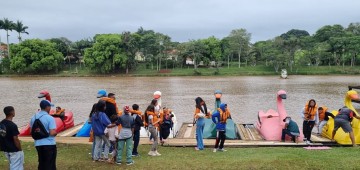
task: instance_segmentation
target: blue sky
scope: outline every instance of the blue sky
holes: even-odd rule
[[[173,41],[181,42],[213,36],[220,38],[227,36],[232,29],[244,28],[252,35],[251,42],[271,39],[291,29],[301,29],[313,34],[322,26],[340,24],[346,27],[352,22],[360,22],[360,1],[354,0],[222,0],[180,0],[176,1],[170,0],[107,0],[103,1],[95,0],[75,0],[71,1],[39,0],[28,1],[18,0],[2,0],[0,8],[0,17],[15,21],[20,20],[29,27],[29,35],[24,35],[23,39],[36,38],[44,39],[60,37],[66,37],[73,41],[94,36],[99,33],[120,33],[124,31],[134,32],[141,26],[145,29],[149,29],[169,35]],[[17,32],[11,32],[10,42],[17,42]],[[0,30],[1,41],[5,42],[5,32]]]

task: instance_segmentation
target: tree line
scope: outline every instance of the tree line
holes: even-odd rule
[[[234,29],[225,37],[221,39],[212,36],[203,39],[191,40],[187,42],[173,42],[170,36],[140,27],[136,32],[127,32],[108,34],[99,34],[94,37],[73,42],[63,37],[46,40],[32,39],[21,41],[20,33],[26,33],[27,28],[19,21],[23,29],[19,29],[19,43],[10,45],[11,50],[8,56],[1,62],[8,71],[19,73],[28,73],[57,72],[63,68],[64,64],[83,61],[86,67],[99,73],[128,73],[132,70],[137,69],[139,62],[143,62],[148,69],[154,69],[159,70],[173,68],[182,68],[187,66],[187,60],[191,60],[191,65],[195,70],[199,67],[228,67],[236,65],[236,67],[249,67],[259,65],[265,65],[273,68],[276,73],[281,68],[288,68],[290,72],[297,66],[354,66],[360,63],[358,56],[360,52],[360,23],[350,23],[346,28],[340,25],[327,25],[320,28],[311,36],[306,30],[293,29],[269,40],[251,43],[251,34],[245,29]],[[15,27],[8,27],[10,21],[5,19],[1,21],[1,28],[7,32]]]

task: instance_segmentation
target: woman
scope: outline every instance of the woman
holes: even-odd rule
[[[313,98],[306,103],[306,104],[302,112],[302,118],[304,119],[303,124],[303,128],[304,140],[307,144],[311,144],[312,141],[310,140],[313,127],[318,124],[319,119],[318,118],[318,111],[316,102]]]
[[[154,112],[155,112],[155,106],[153,105],[149,105],[146,110],[145,113],[145,120],[148,124],[148,128],[150,133],[153,138],[154,141],[152,145],[151,149],[148,154],[148,155],[153,156],[160,156],[161,154],[157,151],[158,143],[158,132],[157,128],[160,121]]]
[[[95,142],[95,146],[94,150],[93,159],[95,161],[103,161],[104,159],[108,159],[109,152],[110,142],[105,135],[104,131],[106,127],[111,128],[117,125],[112,125],[109,119],[104,112],[105,110],[105,105],[106,107],[105,101],[101,100],[97,103],[97,112],[93,113],[91,118],[92,122],[92,128],[94,136]],[[103,159],[102,159],[98,156],[101,155],[101,151],[102,149],[101,145],[104,141],[105,147],[104,152]]]
[[[210,112],[207,111],[207,107],[205,103],[202,98],[198,97],[195,99],[196,105],[196,107],[194,115],[194,125],[196,122],[196,135],[197,147],[195,147],[195,150],[202,150],[204,149],[203,138],[203,132],[205,124],[205,118],[210,118],[211,116]]]

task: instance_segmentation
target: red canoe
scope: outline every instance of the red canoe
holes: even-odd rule
[[[56,125],[56,132],[58,133],[70,128],[74,126],[74,124],[73,113],[70,111],[65,111],[64,118],[64,120],[61,120],[60,117],[54,117]],[[29,122],[27,125],[20,130],[20,136],[30,136],[30,127]],[[56,110],[51,110],[50,113],[51,116],[55,111]]]

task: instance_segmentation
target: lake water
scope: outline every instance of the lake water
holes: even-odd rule
[[[16,111],[15,123],[22,126],[29,122],[30,118],[36,111],[39,107],[39,100],[37,96],[41,90],[46,89],[50,92],[52,98],[52,102],[57,106],[73,111],[76,124],[85,121],[90,111],[93,104],[99,100],[96,97],[98,89],[103,89],[116,94],[117,102],[120,109],[125,105],[139,104],[142,111],[144,111],[151,100],[154,92],[158,90],[162,92],[162,105],[171,108],[176,114],[179,122],[192,122],[192,118],[195,107],[195,103],[194,99],[199,96],[203,98],[210,110],[214,110],[214,105],[215,99],[213,94],[216,89],[222,90],[223,94],[222,101],[227,103],[234,120],[239,123],[255,123],[257,119],[257,114],[259,110],[267,110],[271,108],[276,109],[276,94],[278,90],[282,89],[287,92],[287,98],[284,102],[288,114],[299,123],[301,122],[300,113],[306,102],[310,99],[315,99],[320,107],[324,105],[332,110],[337,109],[343,106],[344,97],[349,85],[360,85],[360,81],[359,76],[289,76],[289,79],[281,79],[277,76],[242,76],[238,77],[43,77],[24,77],[8,78],[4,77],[0,78],[0,104],[1,110],[8,105],[14,106]],[[0,116],[1,119],[5,117],[2,112]]]

